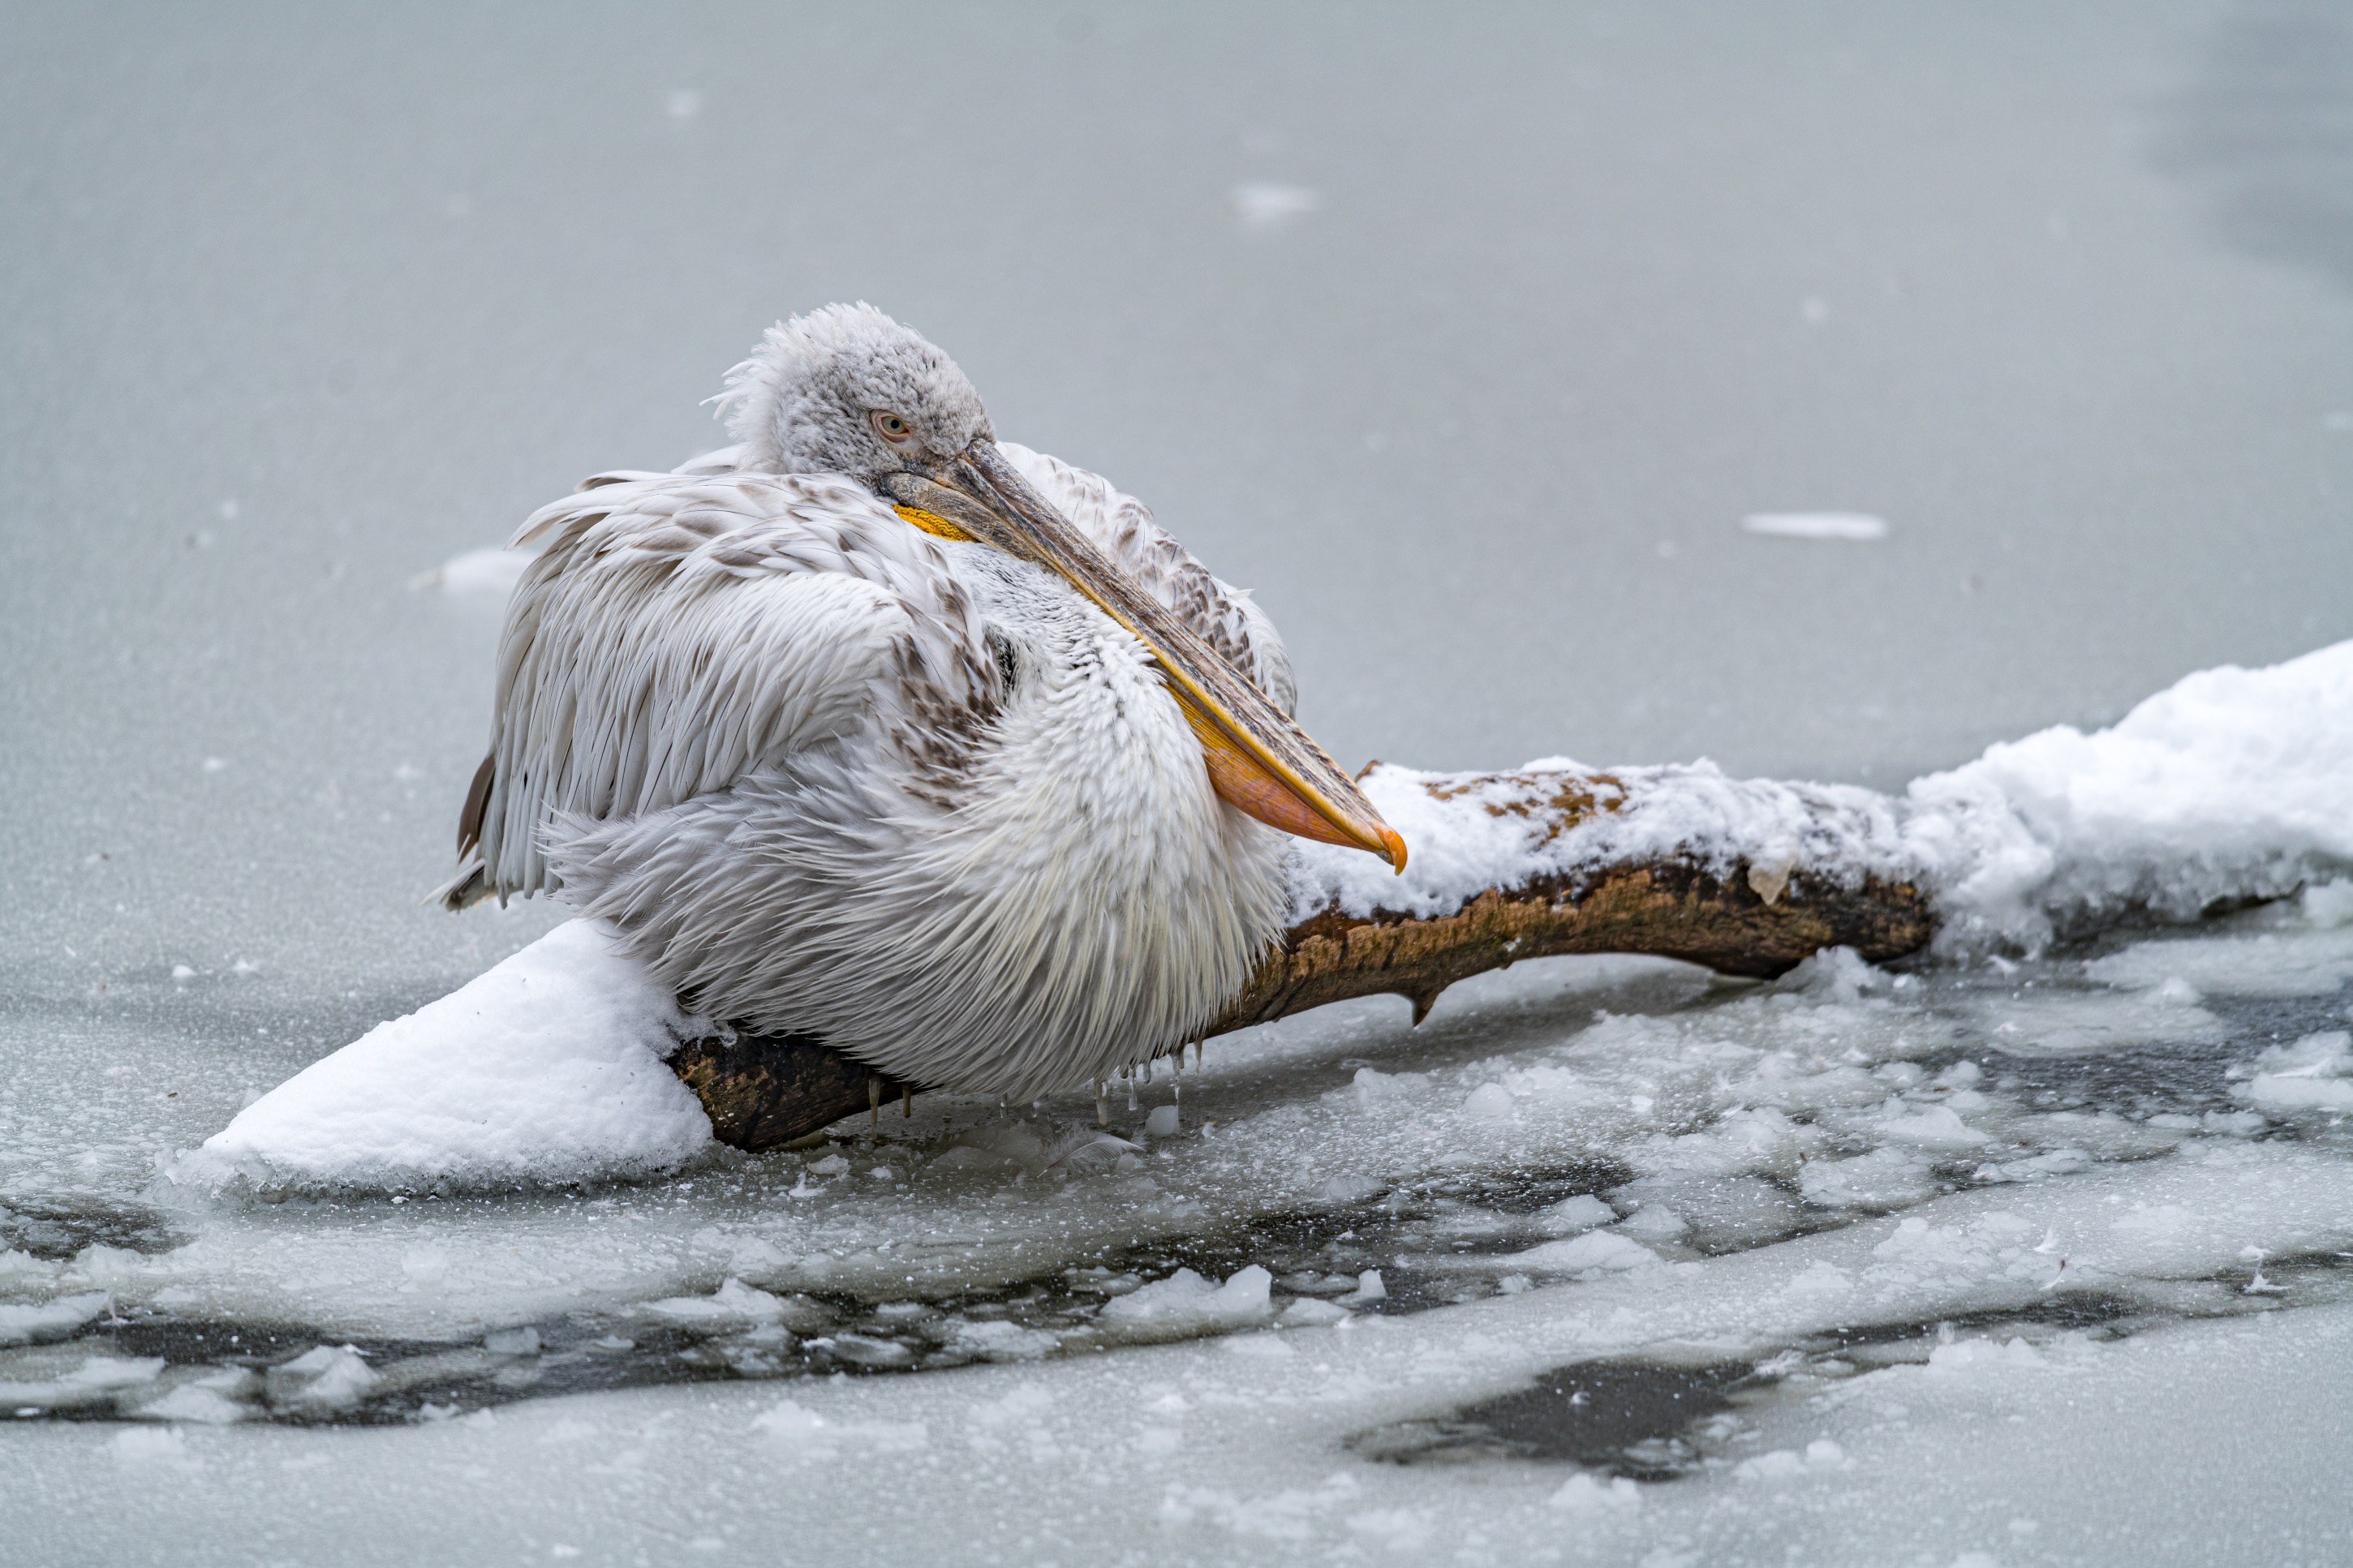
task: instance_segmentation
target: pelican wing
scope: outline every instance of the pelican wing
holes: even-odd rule
[[[721,789],[800,750],[881,726],[907,738],[951,734],[995,708],[998,678],[977,617],[933,542],[841,479],[705,470],[669,475],[611,474],[533,515],[516,542],[546,541],[511,599],[502,635],[491,745],[460,816],[459,875],[438,895],[448,907],[554,888],[541,834],[554,817],[626,819]]]

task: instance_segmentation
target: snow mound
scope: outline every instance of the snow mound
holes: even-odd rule
[[[596,921],[572,921],[449,995],[378,1027],[279,1086],[170,1169],[173,1180],[214,1188],[241,1178],[257,1187],[413,1190],[565,1183],[674,1168],[712,1144],[709,1121],[693,1093],[663,1064],[666,1055],[702,1028],[616,948],[612,931]]]
[[[2353,864],[2353,640],[2258,670],[2224,667],[2194,674],[2141,703],[2115,726],[2088,735],[2065,725],[1991,747],[1972,763],[1914,782],[1905,797],[1905,839],[1936,885],[1947,945],[1991,938],[2034,949],[2059,932],[2134,908],[2187,920],[2218,900],[2281,897]]]

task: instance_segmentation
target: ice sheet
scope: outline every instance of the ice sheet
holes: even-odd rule
[[[343,1436],[335,1464],[312,1460],[316,1439],[285,1427],[82,1428],[56,1442],[0,1427],[16,1485],[0,1493],[0,1530],[54,1561],[103,1561],[170,1517],[182,1563],[237,1561],[259,1536],[290,1555],[392,1563],[424,1556],[748,1561],[890,1551],[939,1560],[1292,1563],[1401,1552],[1451,1561],[1778,1562],[1995,1561],[2209,1563],[2223,1542],[2281,1561],[2328,1561],[2353,1521],[2334,1472],[2353,1322],[2342,1305],[2133,1331],[1935,1328],[1935,1317],[2035,1301],[2052,1276],[2084,1268],[2090,1289],[2211,1268],[2249,1237],[2287,1244],[2341,1238],[2348,1194],[2334,1178],[2300,1198],[2321,1162],[2250,1151],[2141,1186],[2133,1172],[2033,1194],[1957,1194],[1917,1213],[1719,1259],[1501,1296],[1445,1311],[925,1377],[871,1377],[798,1384],[786,1397],[751,1384],[712,1384],[688,1401],[653,1390],[512,1406],[490,1415]],[[1729,1417],[1711,1424],[1683,1479],[1641,1487],[1545,1461],[1411,1467],[1354,1455],[1347,1440],[1384,1424],[1440,1415],[1564,1362],[1627,1355],[1742,1357],[1777,1369]],[[1810,1328],[1883,1320],[1919,1325],[1873,1364],[1781,1350]],[[2228,1431],[2234,1471],[2216,1477],[2196,1440]],[[910,1506],[860,1506],[884,1468]],[[418,1510],[407,1479],[432,1482],[435,1506]],[[2101,1480],[2122,1472],[2152,1483],[2124,1489]]]
[[[951,1550],[937,1511],[813,1508],[884,1464],[1007,1558],[1293,1560],[1398,1550],[1641,1563],[1662,1552],[1726,1561],[1800,1542],[1819,1561],[1883,1561],[1896,1520],[1942,1508],[1941,1550],[2018,1554],[2017,1518],[2052,1542],[2128,1542],[2137,1561],[2166,1562],[2164,1543],[2088,1484],[2053,1492],[2051,1466],[2152,1465],[2146,1412],[2218,1365],[2211,1408],[2273,1413],[2230,1440],[2263,1457],[2202,1491],[2188,1542],[2266,1536],[2328,1415],[2353,1167],[2327,1109],[2276,1087],[2347,1083],[2342,992],[2321,994],[2342,931],[2322,898],[2077,959],[1941,965],[1896,976],[1830,954],[1772,986],[1718,986],[1692,967],[1641,959],[1548,960],[1465,983],[1417,1031],[1386,1001],[1354,1003],[1212,1043],[1174,1135],[1145,1131],[1179,1085],[1160,1078],[1101,1135],[1087,1100],[1022,1111],[934,1096],[881,1140],[749,1159],[708,1150],[663,1181],[391,1199],[163,1183],[146,1228],[59,1247],[25,1169],[10,1176],[14,1234],[43,1248],[0,1255],[6,1301],[44,1317],[35,1342],[0,1351],[0,1382],[28,1408],[129,1426],[0,1426],[21,1490],[0,1495],[0,1531],[60,1561],[100,1560],[169,1515],[186,1562],[233,1559],[261,1530],[290,1553],[458,1550],[720,1560],[771,1552],[784,1534],[809,1552]],[[1523,1459],[1428,1467],[1372,1461],[1348,1445],[1591,1358],[1757,1367],[1732,1413],[1679,1430],[1662,1481]],[[2159,994],[2211,948],[2268,940],[2280,953],[2263,997]],[[363,1478],[459,1476],[479,1465],[499,1486],[456,1481],[427,1519]],[[336,1436],[366,1463],[283,1471],[312,1452],[297,1423],[398,1422]],[[593,969],[604,950],[573,935],[552,950]],[[2247,1313],[2302,1326],[2235,1329]]]

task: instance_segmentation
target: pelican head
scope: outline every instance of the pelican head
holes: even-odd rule
[[[866,485],[909,523],[941,537],[980,542],[1053,572],[1149,648],[1200,742],[1211,783],[1220,798],[1261,821],[1301,837],[1369,850],[1403,870],[1407,847],[1339,766],[1233,667],[1043,499],[999,452],[982,399],[961,370],[935,345],[868,304],[830,306],[772,327],[752,356],[733,370],[721,398],[748,468],[780,473],[841,473]]]

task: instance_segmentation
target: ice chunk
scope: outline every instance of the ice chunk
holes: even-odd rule
[[[1261,1321],[1271,1316],[1271,1273],[1261,1266],[1251,1265],[1237,1271],[1220,1285],[1214,1285],[1190,1268],[1181,1268],[1173,1274],[1105,1303],[1099,1321],[1118,1326],[1187,1331],[1222,1328]]]
[[[1780,1481],[1834,1471],[1852,1466],[1841,1445],[1826,1437],[1810,1442],[1802,1453],[1788,1449],[1773,1450],[1745,1459],[1733,1469],[1736,1479],[1749,1481]]]
[[[1534,1273],[1580,1275],[1623,1271],[1661,1261],[1658,1254],[1627,1237],[1609,1231],[1595,1230],[1573,1237],[1544,1243],[1508,1257],[1514,1269]]]
[[[1113,1134],[1088,1128],[1072,1131],[1046,1151],[1048,1156],[1044,1169],[1050,1172],[1060,1170],[1074,1172],[1100,1170],[1117,1165],[1124,1156],[1144,1154],[1144,1146]]]
[[[1348,1320],[1352,1315],[1348,1310],[1335,1302],[1303,1297],[1293,1300],[1276,1320],[1281,1327],[1289,1328],[1326,1326]]]
[[[950,1342],[955,1348],[990,1361],[1027,1361],[1039,1359],[1057,1349],[1060,1342],[1054,1334],[1042,1331],[1027,1329],[1009,1321],[996,1320],[956,1323]]]
[[[1646,1239],[1672,1240],[1696,1231],[1711,1247],[1756,1242],[1791,1231],[1799,1222],[1800,1204],[1773,1182],[1743,1174],[1715,1174],[1704,1167],[1720,1163],[1737,1168],[1742,1153],[1770,1154],[1774,1142],[1761,1138],[1743,1151],[1736,1125],[1732,1136],[1717,1141],[1691,1140],[1703,1146],[1673,1152],[1703,1164],[1701,1170],[1666,1170],[1611,1190],[1610,1202],[1633,1210],[1619,1230]]]
[[[193,1422],[204,1425],[227,1425],[254,1416],[258,1412],[241,1397],[248,1396],[261,1385],[262,1380],[243,1367],[227,1367],[181,1382],[165,1394],[130,1411],[135,1418],[163,1421]]]
[[[897,1340],[852,1332],[843,1332],[831,1337],[824,1345],[835,1358],[853,1364],[884,1370],[902,1368],[913,1364],[915,1353]]]
[[[1463,1102],[1463,1112],[1474,1118],[1495,1121],[1509,1120],[1515,1114],[1512,1094],[1499,1084],[1490,1082],[1482,1085],[1472,1092]]]
[[[1887,1142],[1936,1152],[1950,1152],[1975,1147],[1990,1142],[1988,1134],[1968,1126],[1950,1106],[1937,1105],[1914,1111],[1898,1101],[1890,1101],[1877,1131]]]
[[[2335,929],[2353,923],[2353,876],[2309,885],[2300,899],[2301,909],[2307,921],[2316,929]]]
[[[2165,983],[2136,994],[2073,994],[2034,993],[1982,1004],[1974,1012],[1989,1042],[2007,1055],[2052,1057],[2094,1054],[2143,1044],[2220,1042],[2226,1032],[2220,1017],[2200,1006],[2196,990],[2168,989]],[[2178,976],[2166,982],[2179,986]]]
[[[2074,1174],[2090,1169],[2095,1162],[2086,1151],[2079,1148],[2063,1147],[2019,1160],[1989,1163],[1979,1166],[1973,1173],[1973,1180],[1989,1183],[2035,1181],[2056,1175]]]
[[[1155,1107],[1146,1117],[1145,1131],[1147,1135],[1154,1137],[1168,1137],[1176,1135],[1180,1131],[1180,1114],[1177,1107],[1172,1104]]]
[[[322,1345],[268,1370],[265,1376],[272,1405],[334,1410],[354,1405],[381,1379],[353,1346],[332,1347]]]
[[[1854,1004],[1866,993],[1886,984],[1887,974],[1870,963],[1851,947],[1838,946],[1819,950],[1799,963],[1776,984],[1777,991],[1810,996],[1821,1001],[1839,1004]]]
[[[1630,1511],[1638,1508],[1641,1500],[1637,1483],[1626,1478],[1599,1478],[1588,1472],[1580,1471],[1568,1479],[1546,1500],[1551,1507],[1580,1514]]]
[[[1883,1145],[1849,1160],[1811,1162],[1802,1168],[1799,1178],[1801,1194],[1809,1203],[1830,1208],[1893,1208],[1921,1200],[1936,1190],[1930,1163],[1924,1154]]]
[[[1360,1173],[1343,1172],[1326,1178],[1316,1186],[1315,1194],[1318,1198],[1330,1204],[1342,1205],[1362,1202],[1383,1192],[1384,1184],[1377,1179]]]
[[[2353,977],[2353,931],[2332,926],[2317,930],[2265,931],[2251,934],[2177,938],[2139,942],[2085,966],[2089,977],[2119,986],[2146,990],[2179,982],[2202,994],[2227,996],[2282,997],[2333,994]]]
[[[1533,1216],[1535,1228],[1549,1236],[1568,1236],[1616,1222],[1617,1214],[1610,1205],[1590,1194],[1581,1194],[1549,1205]]]
[[[1689,1228],[1688,1223],[1676,1210],[1663,1204],[1654,1202],[1642,1205],[1619,1225],[1619,1230],[1626,1235],[1654,1241],[1672,1240],[1684,1234]]]
[[[79,1369],[68,1374],[63,1381],[82,1387],[111,1390],[153,1382],[166,1365],[165,1358],[123,1358],[100,1356],[86,1358]]]
[[[22,1344],[62,1337],[106,1310],[111,1299],[107,1292],[80,1293],[35,1304],[0,1304],[0,1345]]]
[[[2283,1110],[2310,1110],[2337,1113],[2353,1112],[2353,1033],[2340,1030],[2310,1034],[2287,1046],[2271,1047],[2256,1058],[2252,1078],[2238,1092],[2258,1106]]]
[[[731,1276],[712,1296],[667,1298],[646,1303],[645,1311],[681,1321],[775,1321],[785,1314],[785,1304],[776,1295],[744,1284]]]
[[[1956,1373],[1980,1368],[2038,1368],[2046,1365],[2045,1356],[2022,1338],[2014,1336],[2000,1344],[1989,1338],[1973,1337],[1939,1344],[1931,1351],[1928,1364],[1931,1373]]]

